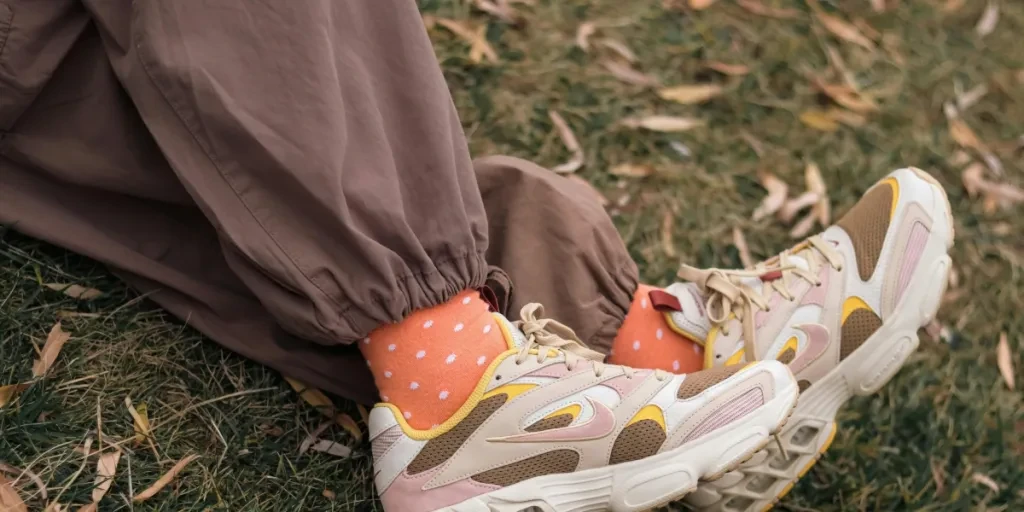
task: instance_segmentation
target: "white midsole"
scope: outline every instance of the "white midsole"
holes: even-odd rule
[[[546,512],[578,512],[611,510],[617,512],[630,512],[650,509],[677,499],[696,488],[699,479],[719,472],[746,458],[761,447],[771,434],[787,419],[797,400],[798,390],[795,382],[778,392],[773,399],[736,422],[674,449],[640,460],[576,472],[537,477],[475,497],[435,512],[519,512],[530,507]]]

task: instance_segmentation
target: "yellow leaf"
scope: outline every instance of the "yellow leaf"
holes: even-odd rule
[[[175,479],[178,474],[191,462],[199,457],[193,454],[187,456],[179,461],[166,473],[159,478],[156,482],[133,498],[132,501],[138,503],[147,500],[155,495]]]
[[[749,12],[757,15],[781,19],[793,19],[799,17],[800,11],[793,9],[780,9],[766,6],[759,0],[737,0],[737,4]]]
[[[638,164],[626,163],[624,164],[620,164],[610,169],[610,173],[617,176],[635,178],[640,178],[649,176],[654,173],[654,169],[652,166],[644,164]]]
[[[91,300],[103,295],[103,292],[93,288],[90,288],[75,284],[57,283],[46,283],[43,285],[53,290],[61,292],[70,297],[82,300]]]
[[[0,408],[4,407],[15,399],[23,391],[30,386],[27,384],[14,384],[8,385],[0,386]]]
[[[693,104],[705,102],[721,94],[722,90],[721,86],[710,84],[705,84],[701,85],[686,85],[663,88],[658,91],[658,95],[663,99],[676,102],[682,104]]]
[[[689,6],[693,9],[698,10],[702,10],[708,8],[718,0],[689,0]]]
[[[498,62],[498,57],[497,53],[486,39],[486,26],[474,27],[467,24],[450,19],[444,18],[432,18],[433,22],[446,28],[461,39],[470,44],[470,60],[476,64],[486,59],[492,62]]]
[[[853,25],[837,17],[819,11],[815,14],[819,20],[826,29],[834,35],[841,39],[858,45],[870,50],[874,50],[875,46],[873,42],[865,36]]]
[[[631,128],[641,128],[658,132],[678,132],[687,131],[697,127],[701,127],[706,124],[703,120],[693,118],[672,116],[653,115],[651,116],[624,118],[620,123],[621,125]]]
[[[95,486],[92,493],[92,500],[94,504],[100,502],[111,486],[115,477],[118,463],[121,456],[121,450],[115,449],[100,455],[97,463],[97,475],[95,481]]]
[[[839,123],[830,112],[818,109],[811,109],[803,112],[800,116],[800,120],[805,124],[815,129],[827,132],[833,132],[839,129]]]
[[[554,171],[560,173],[570,173],[574,172],[584,165],[585,155],[569,125],[559,113],[552,110],[548,110],[549,117],[556,128],[563,143],[573,156],[570,160],[553,168]]]
[[[133,405],[130,397],[126,397],[125,404],[129,412],[133,419],[133,426],[135,434],[135,444],[138,445],[146,441],[150,436],[150,425],[148,417],[148,410],[145,403],[140,403],[137,407]]]
[[[27,512],[28,509],[19,494],[3,475],[0,473],[0,511],[7,512]]]
[[[358,442],[362,440],[363,433],[361,429],[352,417],[346,414],[342,413],[335,416],[336,423],[342,427]]]
[[[1010,390],[1015,390],[1015,378],[1011,352],[1007,338],[1007,333],[1001,332],[997,349],[997,365],[1004,380]]]
[[[731,76],[740,76],[748,74],[750,70],[748,66],[741,64],[732,64],[716,61],[706,62],[705,66],[720,73]]]
[[[297,380],[286,377],[285,379],[295,391],[299,393],[302,399],[308,404],[318,409],[323,414],[329,417],[334,416],[334,404],[322,391],[307,385]]]
[[[34,377],[40,377],[46,374],[52,366],[58,356],[64,345],[70,339],[70,333],[63,331],[61,327],[61,323],[57,322],[51,329],[47,337],[47,339],[40,353],[39,358],[34,362],[32,373]]]

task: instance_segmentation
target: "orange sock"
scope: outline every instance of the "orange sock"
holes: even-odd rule
[[[486,302],[481,299],[478,292],[466,290],[460,293],[446,303],[414,312],[400,322],[379,327],[359,344],[373,375],[382,400],[398,407],[409,424],[416,429],[427,429],[442,423],[453,415],[469,397],[489,363],[499,354],[508,349],[505,339]]]
[[[703,369],[703,348],[691,339],[676,332],[670,328],[662,312],[657,311],[650,302],[649,292],[658,288],[641,284],[637,288],[629,310],[617,335],[613,342],[609,362],[616,364],[646,369],[660,369],[675,373],[689,373]]]

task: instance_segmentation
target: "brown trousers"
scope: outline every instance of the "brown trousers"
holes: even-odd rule
[[[528,300],[546,303],[549,313],[576,328],[586,342],[607,350],[636,288],[637,271],[604,210],[580,186],[527,162],[505,156],[471,161],[456,111],[413,0],[334,1],[0,0],[0,223],[103,262],[152,300],[230,349],[328,391],[366,402],[375,398],[372,380],[357,350],[348,345],[382,323],[398,321],[412,310],[440,303],[461,290],[491,284],[502,295],[516,287],[508,303],[513,311]]]

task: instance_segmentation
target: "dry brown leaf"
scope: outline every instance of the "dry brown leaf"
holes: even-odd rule
[[[694,104],[706,102],[722,93],[722,86],[711,84],[701,84],[699,85],[684,85],[664,88],[657,91],[658,95],[663,99],[676,102],[682,104]]]
[[[880,13],[886,10],[885,0],[871,0],[872,9],[876,12]]]
[[[820,11],[814,13],[818,19],[827,30],[840,39],[863,47],[869,50],[874,50],[876,45],[855,26],[839,18]]]
[[[96,503],[91,503],[89,504],[81,507],[77,509],[77,512],[98,512],[98,504]]]
[[[705,63],[705,66],[710,69],[729,76],[740,76],[748,74],[751,70],[748,66],[741,64],[732,64],[716,61],[712,61]]]
[[[831,222],[831,211],[827,187],[816,163],[810,162],[805,169],[805,183],[807,184],[808,190],[817,194],[819,199],[817,203],[814,207],[813,212],[822,226],[828,226]]]
[[[985,10],[979,20],[975,28],[975,32],[981,37],[985,37],[993,32],[999,20],[999,6],[996,1],[990,0]]]
[[[959,93],[956,96],[956,108],[958,112],[962,113],[966,111],[975,104],[989,92],[987,84],[979,84],[965,92]]]
[[[333,500],[336,499],[336,493],[329,489],[324,489],[322,493],[322,496],[329,500]]]
[[[434,18],[434,22],[444,27],[461,39],[470,44],[470,52],[469,57],[472,62],[479,63],[486,59],[492,62],[498,62],[498,57],[497,53],[486,39],[486,26],[473,27],[467,23],[445,18]]]
[[[737,4],[749,12],[758,15],[780,19],[793,19],[800,16],[800,11],[793,9],[782,9],[766,6],[759,0],[737,0]]]
[[[655,115],[649,116],[626,118],[620,121],[620,125],[630,128],[641,128],[658,132],[681,132],[690,130],[694,128],[705,126],[705,121],[699,119],[686,117]]]
[[[817,218],[814,212],[811,212],[800,220],[790,231],[790,236],[795,239],[804,238],[810,233],[814,226]]]
[[[361,404],[356,404],[357,409],[360,415],[361,419],[363,423],[368,425],[369,419],[369,413],[365,406]]]
[[[555,126],[562,141],[565,146],[573,156],[570,160],[553,168],[556,173],[570,173],[574,172],[583,166],[585,159],[584,153],[571,129],[562,116],[557,111],[548,110],[549,117]]]
[[[718,0],[689,0],[689,5],[691,9],[698,10],[702,10],[708,8]]]
[[[17,491],[1,473],[0,476],[0,511],[7,512],[27,512],[27,507]]]
[[[43,285],[52,290],[61,292],[70,297],[82,300],[91,300],[103,295],[103,292],[93,288],[90,288],[75,284],[59,283],[46,283]]]
[[[783,205],[787,199],[788,185],[774,175],[766,171],[759,171],[758,175],[760,183],[768,192],[768,194],[752,215],[752,220],[757,221],[777,212]]]
[[[870,97],[846,85],[830,84],[816,78],[815,83],[818,88],[838,104],[852,111],[860,113],[873,112],[879,109],[877,103]]]
[[[299,393],[301,397],[306,403],[315,407],[323,414],[329,417],[334,417],[334,403],[321,391],[305,384],[300,381],[291,378],[285,377],[285,379],[295,391]]]
[[[820,201],[821,197],[819,193],[811,191],[807,191],[797,197],[787,200],[784,204],[778,211],[776,215],[782,222],[787,224],[791,223],[798,213],[802,210],[810,206],[817,205]]]
[[[133,502],[137,503],[145,501],[154,496],[175,479],[180,472],[190,463],[200,456],[192,454],[187,456],[180,460],[167,472],[163,475],[152,485],[137,495],[132,498]]]
[[[321,440],[323,439],[315,441],[310,448],[313,451],[330,455],[342,458],[348,458],[351,454],[351,449],[343,444],[328,440]]]
[[[4,463],[0,462],[0,476],[5,472],[10,475],[15,475],[15,482],[16,482],[23,477],[26,477],[33,482],[39,491],[39,495],[43,501],[48,499],[47,489],[45,484],[37,474],[28,469],[23,469],[11,466]]]
[[[106,453],[101,454],[97,462],[97,475],[95,481],[95,486],[92,492],[92,500],[94,504],[99,502],[107,492],[112,484],[116,474],[117,466],[121,456],[121,450],[115,449]]]
[[[57,322],[51,329],[47,337],[47,339],[40,353],[39,358],[34,362],[32,373],[34,377],[41,377],[47,373],[54,363],[64,345],[70,339],[70,333],[63,331],[61,327],[61,323]]]
[[[576,175],[568,175],[566,178],[577,183],[589,191],[588,193],[592,194],[594,200],[599,203],[602,207],[606,207],[611,203],[608,199],[588,181],[585,179]]]
[[[1010,390],[1015,390],[1015,378],[1011,352],[1006,333],[1001,332],[997,348],[997,365],[1004,380]]]
[[[987,149],[970,127],[966,123],[962,118],[956,117],[948,120],[950,134],[954,141],[961,146],[967,148],[975,149],[979,151],[987,151]]]
[[[668,209],[663,212],[660,235],[662,248],[666,256],[674,259],[677,255],[674,243],[674,212],[670,209]]]
[[[617,165],[610,169],[610,173],[617,176],[633,178],[643,178],[651,175],[656,171],[653,167],[647,164],[639,164],[625,163]]]
[[[839,128],[839,123],[831,110],[810,109],[801,113],[799,119],[808,126],[821,131],[828,132],[836,132]]]
[[[577,27],[576,38],[576,45],[585,51],[589,51],[590,48],[589,39],[597,30],[597,25],[593,22],[584,22]]]
[[[29,387],[29,384],[19,383],[21,384],[16,384],[0,386],[0,408],[2,408],[13,401],[23,391]]]
[[[942,9],[945,13],[951,13],[956,11],[963,7],[967,0],[947,0]]]
[[[749,269],[754,267],[755,263],[751,254],[743,232],[738,226],[734,226],[732,230],[733,245],[737,248],[741,262],[744,268]]]
[[[971,479],[973,482],[981,484],[986,486],[996,493],[1000,492],[1001,486],[997,483],[991,478],[987,475],[978,472],[972,473]]]
[[[1024,201],[1024,190],[1010,184],[993,182],[985,179],[985,166],[979,163],[974,163],[963,170],[961,178],[964,186],[970,197],[974,198],[980,195],[983,200],[986,212],[991,213],[1000,207],[1007,208]]]
[[[352,417],[347,414],[342,413],[335,416],[336,423],[346,430],[355,440],[357,442],[362,441],[363,433],[361,429]]]
[[[971,158],[970,154],[962,150],[956,150],[950,157],[947,161],[951,166],[956,167],[961,167],[971,162]]]
[[[858,113],[838,108],[830,108],[827,114],[840,123],[855,128],[863,127],[867,122],[867,118],[864,116]]]
[[[627,61],[632,63],[637,61],[637,57],[631,49],[622,42],[611,38],[602,38],[597,40],[597,44],[614,52]]]
[[[522,16],[511,7],[507,1],[501,0],[494,2],[490,0],[474,0],[473,4],[482,11],[492,15],[504,22],[514,25],[520,25],[523,21]]]
[[[939,465],[939,461],[933,458],[930,463],[933,480],[936,487],[935,494],[939,495],[943,494],[945,487],[944,483],[945,479],[945,472],[942,466]]]
[[[311,432],[307,436],[300,444],[299,451],[299,455],[305,454],[310,448],[319,438],[320,435],[335,423],[331,421],[324,421]]]
[[[69,507],[58,502],[54,501],[54,502],[49,503],[43,512],[66,512],[70,510]]]
[[[606,59],[602,59],[599,63],[616,78],[625,83],[646,87],[651,87],[659,85],[658,79],[650,75],[640,72],[627,63],[616,60]]]

